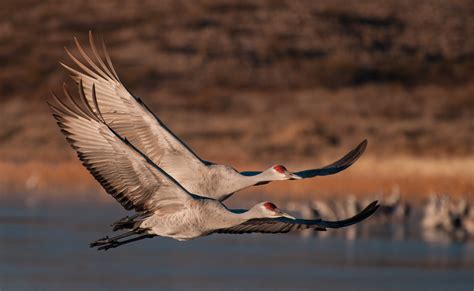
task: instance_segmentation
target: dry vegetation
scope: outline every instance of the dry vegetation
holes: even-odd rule
[[[67,60],[62,46],[72,47],[72,36],[85,40],[89,29],[105,37],[120,76],[132,92],[142,97],[168,125],[200,154],[209,160],[232,164],[242,169],[266,167],[274,163],[284,163],[294,168],[330,162],[365,138],[369,139],[368,152],[358,164],[345,173],[333,177],[298,183],[278,183],[246,193],[268,192],[283,195],[289,191],[299,197],[312,193],[342,194],[351,191],[357,194],[389,190],[397,184],[408,197],[419,197],[437,191],[472,197],[474,190],[474,42],[473,8],[469,1],[281,1],[21,1],[5,1],[0,4],[0,174],[0,193],[6,197],[10,193],[63,193],[66,188],[75,193],[84,193],[96,186],[65,143],[45,105],[50,90],[58,91],[63,81],[68,81],[65,72],[58,67],[57,60]]]

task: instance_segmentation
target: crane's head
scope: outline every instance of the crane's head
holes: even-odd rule
[[[278,218],[283,217],[295,220],[296,218],[286,213],[279,209],[276,205],[271,202],[262,202],[256,206],[263,217],[264,218]]]
[[[266,171],[269,171],[275,180],[294,180],[303,179],[300,176],[287,170],[286,166],[280,165],[275,165],[270,168]]]

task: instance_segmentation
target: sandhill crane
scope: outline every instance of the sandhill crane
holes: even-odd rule
[[[144,214],[135,222],[131,230],[112,238],[103,238],[92,243],[91,247],[97,246],[104,250],[142,239],[155,236],[170,237],[179,240],[188,240],[216,233],[285,233],[291,231],[310,228],[320,230],[343,227],[357,223],[372,215],[378,207],[376,200],[354,217],[340,221],[308,220],[296,219],[282,211],[271,202],[262,202],[247,210],[230,210],[220,200],[199,196],[189,192],[136,147],[109,127],[101,114],[93,85],[92,90],[92,106],[87,102],[83,89],[82,83],[79,83],[80,106],[64,87],[65,94],[69,100],[69,105],[55,96],[57,104],[49,104],[58,125],[84,165],[103,187],[110,194],[127,210],[134,210]]]
[[[263,171],[250,171],[240,172],[229,166],[217,164],[203,160],[188,146],[182,141],[145,105],[141,99],[131,94],[119,79],[103,41],[102,42],[105,61],[100,57],[91,32],[89,32],[89,40],[93,58],[86,53],[75,37],[75,43],[83,59],[83,63],[66,49],[67,54],[79,68],[75,69],[65,64],[60,64],[71,73],[72,79],[78,83],[82,81],[85,91],[87,102],[92,105],[92,89],[94,85],[97,95],[97,102],[100,107],[102,115],[107,124],[121,136],[125,138],[183,186],[189,192],[223,201],[236,192],[251,186],[260,185],[279,180],[296,180],[334,174],[351,166],[365,151],[367,144],[365,140],[339,160],[324,167],[320,168],[301,171],[295,173],[288,171],[284,165],[275,165]],[[98,114],[93,107],[94,113]],[[126,219],[122,222],[130,221]]]
[[[464,218],[464,222],[463,223],[465,226],[467,232],[470,236],[474,238],[474,205],[470,205],[469,209]]]

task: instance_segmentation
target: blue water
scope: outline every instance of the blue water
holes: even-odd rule
[[[212,290],[263,290],[466,290],[471,291],[474,287],[474,246],[468,243],[432,244],[417,238],[408,238],[397,240],[381,237],[371,237],[349,241],[340,236],[323,238],[284,234],[278,235],[216,235],[187,242],[179,242],[164,238],[147,239],[104,252],[89,248],[89,242],[110,233],[109,223],[127,214],[116,205],[72,204],[35,206],[26,208],[20,204],[0,205],[0,290],[181,290],[185,289]]]

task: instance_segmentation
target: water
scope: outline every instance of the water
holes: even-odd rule
[[[88,248],[89,242],[110,233],[108,224],[126,214],[116,205],[71,204],[61,205],[42,205],[28,208],[18,204],[0,205],[0,287],[1,291],[14,290],[159,290],[207,289],[256,290],[416,290],[474,290],[474,246],[468,243],[432,244],[417,238],[406,238],[402,240],[393,240],[382,237],[372,237],[348,241],[341,237],[316,238],[293,235],[216,235],[187,242],[179,242],[164,238],[147,239],[104,252]]]

